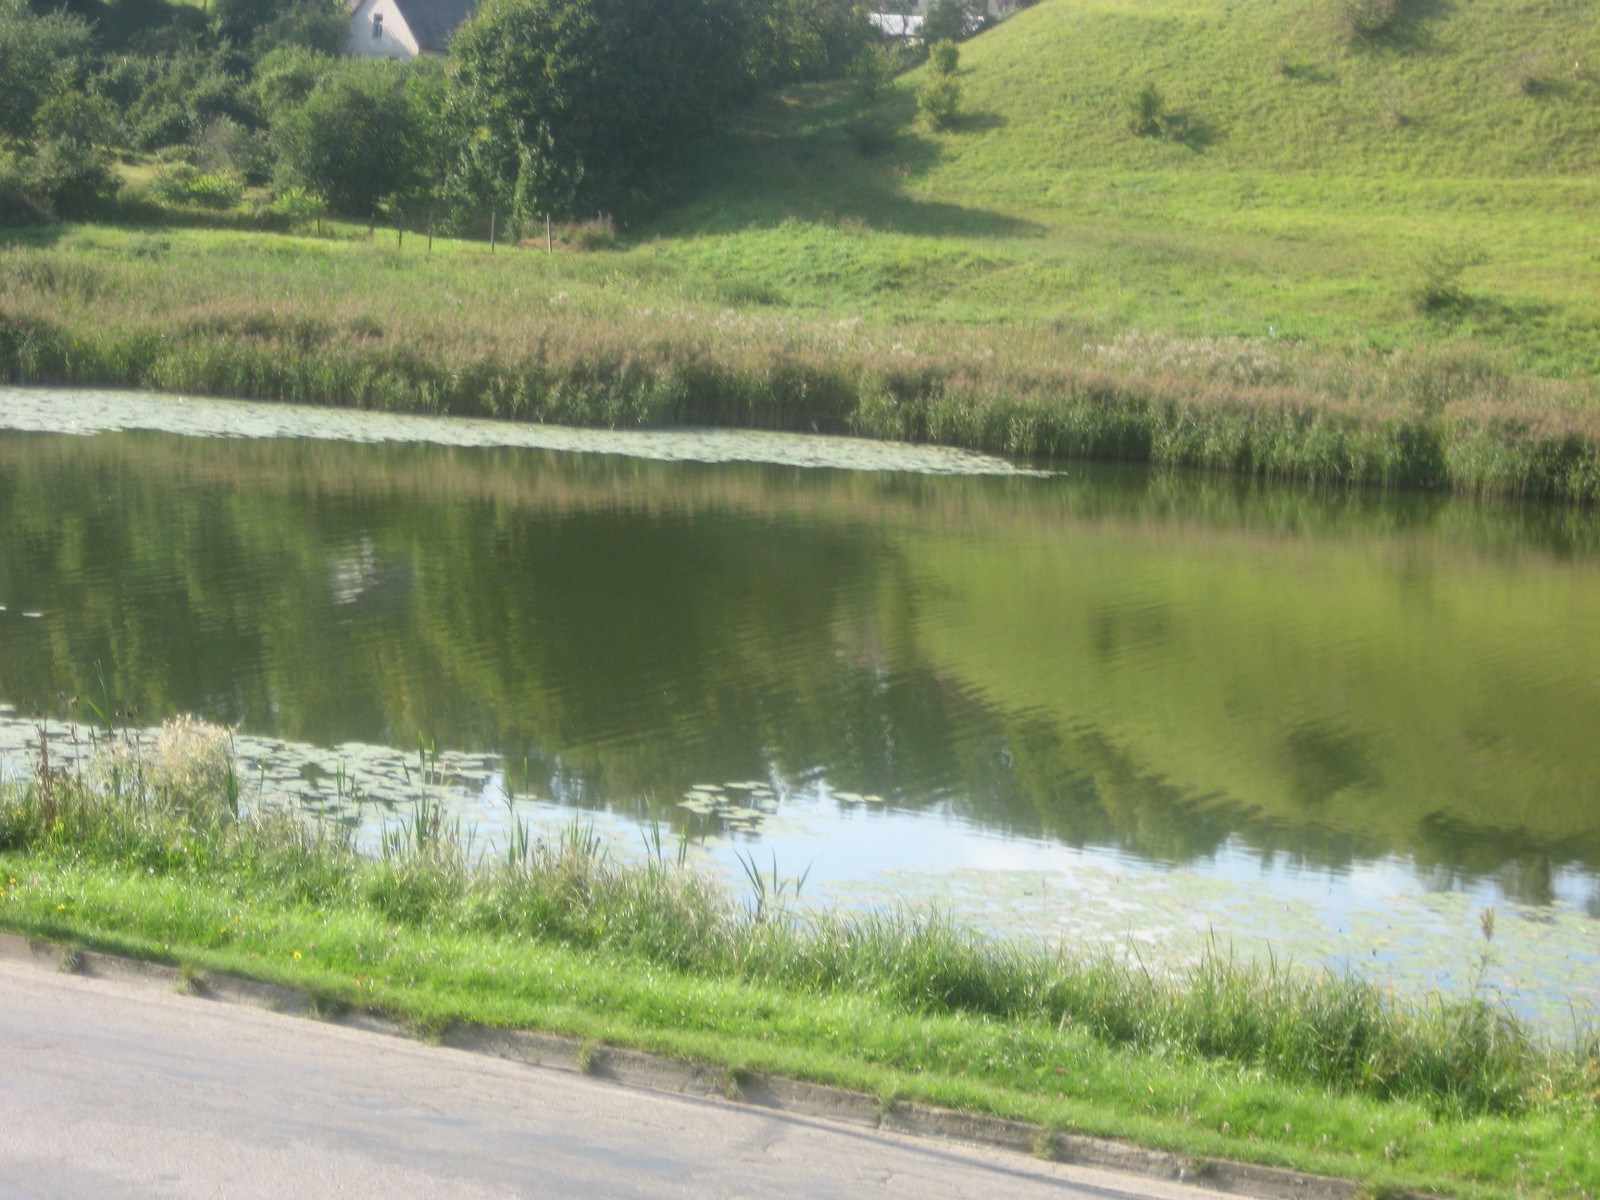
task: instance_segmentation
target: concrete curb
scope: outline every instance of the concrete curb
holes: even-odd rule
[[[786,1077],[740,1072],[641,1051],[595,1044],[552,1034],[460,1024],[447,1028],[437,1040],[444,1047],[542,1068],[583,1074],[628,1087],[719,1100],[904,1135],[1028,1154],[1067,1164],[1176,1183],[1186,1183],[1259,1200],[1358,1200],[1364,1193],[1354,1181],[1220,1159],[1189,1157],[1098,1137],[1052,1132],[1030,1123],[909,1102],[883,1102],[872,1095]],[[394,1037],[417,1038],[419,1033],[399,1021],[354,1009],[327,1012],[308,992],[231,975],[193,975],[179,968],[0,932],[0,960],[100,978],[155,985],[223,1003],[252,1007]],[[1437,1200],[1417,1193],[1397,1193],[1393,1200]]]

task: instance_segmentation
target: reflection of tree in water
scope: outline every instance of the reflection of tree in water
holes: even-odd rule
[[[115,699],[153,720],[182,709],[321,745],[353,739],[410,748],[420,734],[441,746],[502,751],[511,778],[571,803],[685,821],[677,802],[690,785],[769,777],[884,795],[903,808],[939,809],[985,827],[1181,864],[1213,855],[1234,839],[1265,855],[1331,868],[1393,853],[1410,854],[1447,884],[1494,877],[1512,896],[1547,903],[1563,863],[1600,863],[1600,832],[1590,825],[1559,840],[1429,812],[1356,832],[1334,820],[1350,796],[1371,796],[1385,783],[1371,738],[1327,720],[1299,719],[1272,750],[1284,801],[1270,811],[1179,782],[1107,724],[1012,701],[1006,678],[979,688],[969,662],[934,657],[919,632],[926,610],[983,563],[965,556],[960,537],[1005,538],[1006,486],[970,481],[874,482],[871,476],[808,475],[800,483],[766,468],[697,468],[509,452],[477,455],[434,448],[191,443],[143,436],[90,441],[36,439],[0,467],[0,663],[1,698],[60,712],[66,696],[100,696],[99,666]],[[1140,494],[1111,487],[1076,499],[1098,519],[1171,510],[1222,527],[1263,517],[1300,530],[1359,525],[1379,502],[1154,481]],[[1106,661],[1171,633],[1173,612],[1154,606],[1092,609],[1085,630]],[[1433,498],[1393,524],[1461,521],[1463,511]],[[38,623],[14,619],[21,609],[45,611]]]

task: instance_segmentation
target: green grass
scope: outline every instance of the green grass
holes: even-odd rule
[[[1228,0],[1045,0],[963,46],[959,73],[967,114],[943,132],[916,117],[916,70],[868,104],[848,85],[801,88],[756,102],[687,165],[676,204],[613,251],[588,254],[438,243],[425,259],[420,237],[312,240],[233,232],[63,229],[9,236],[0,251],[0,378],[109,384],[600,424],[718,422],[928,439],[1011,453],[1130,460],[1343,482],[1600,499],[1600,232],[1600,31],[1585,0],[1403,0],[1388,31],[1352,39],[1337,0],[1245,5]],[[1125,102],[1148,82],[1167,99],[1161,136],[1130,133]]]
[[[1353,979],[1241,964],[1218,952],[1177,978],[1151,973],[1133,960],[987,940],[933,914],[810,914],[786,905],[787,890],[769,885],[741,904],[658,851],[638,866],[610,862],[576,829],[549,845],[529,837],[469,855],[463,839],[426,813],[393,832],[376,858],[358,857],[339,837],[281,816],[237,821],[217,739],[201,727],[179,726],[148,756],[108,753],[88,780],[44,770],[0,793],[0,925],[27,934],[305,987],[321,1006],[369,1008],[435,1031],[457,1021],[539,1029],[690,1057],[734,1070],[768,1071],[1034,1121],[1048,1128],[1123,1137],[1185,1154],[1227,1156],[1354,1177],[1376,1190],[1410,1187],[1466,1196],[1595,1194],[1600,1168],[1594,1161],[1599,1046],[1548,1046],[1480,1000],[1403,1003]]]

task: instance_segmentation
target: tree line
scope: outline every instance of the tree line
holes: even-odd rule
[[[383,206],[430,210],[443,227],[467,225],[491,209],[515,229],[548,215],[566,219],[603,212],[625,219],[661,203],[685,149],[733,105],[764,88],[849,75],[871,52],[877,38],[863,10],[848,0],[486,0],[453,37],[447,56],[403,63],[346,56],[350,19],[342,0],[202,0],[201,6],[151,0],[0,0],[0,223],[104,214],[119,191],[115,153],[151,155],[158,167],[144,194],[159,202],[232,208],[248,186],[268,189],[270,207],[290,216],[322,211],[365,217]]]

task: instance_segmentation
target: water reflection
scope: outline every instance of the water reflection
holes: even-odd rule
[[[491,752],[527,790],[571,806],[741,833],[725,811],[682,806],[696,787],[760,780],[783,794],[878,796],[896,814],[1172,866],[1242,861],[1344,872],[1364,862],[1405,861],[1423,888],[1481,889],[1534,905],[1554,902],[1558,880],[1600,878],[1600,796],[1591,741],[1600,713],[1600,547],[1592,514],[1421,497],[1330,494],[1097,469],[1058,478],[976,478],[664,462],[517,448],[189,438],[131,431],[87,438],[12,432],[0,439],[0,699],[25,712],[83,716],[89,697],[154,720],[184,710],[285,739]]]

